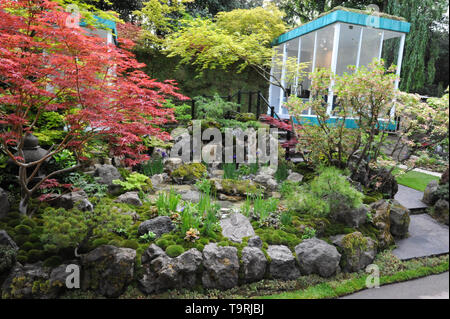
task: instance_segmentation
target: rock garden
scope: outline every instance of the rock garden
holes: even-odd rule
[[[322,282],[365,274],[366,267],[379,260],[396,271],[404,267],[395,262],[383,261],[395,246],[395,240],[408,237],[411,212],[394,198],[398,190],[396,167],[403,163],[411,170],[439,147],[448,151],[448,117],[448,93],[424,103],[417,95],[399,92],[395,87],[396,75],[379,60],[345,76],[332,76],[327,70],[317,70],[307,75],[311,80],[311,99],[289,98],[285,105],[294,117],[309,109],[317,115],[319,124],[313,125],[280,119],[261,92],[248,96],[249,110],[244,109],[240,90],[237,101],[217,95],[192,98],[184,96],[173,80],[158,82],[144,72],[132,51],[134,47],[128,38],[106,47],[101,40],[61,25],[68,13],[53,1],[45,1],[45,10],[23,17],[15,11],[18,4],[22,10],[34,11],[33,1],[2,1],[0,10],[0,206],[0,297],[6,299],[43,299],[88,296],[96,298],[121,298],[131,290],[149,298],[184,290],[185,294],[209,292],[213,295],[270,282],[284,292],[287,283]],[[432,182],[426,188],[423,201],[430,206],[429,214],[448,225],[448,167],[441,180]],[[335,94],[339,105],[334,111],[345,119],[355,112],[360,119],[359,128],[346,128],[344,119],[332,123],[323,108],[332,77],[336,87]],[[394,100],[406,123],[394,135],[381,127],[378,118],[390,111]],[[258,142],[245,132],[277,130],[277,134],[258,136]],[[272,15],[283,24],[281,12],[262,8]],[[265,37],[270,39],[285,30],[274,30]],[[448,157],[442,156],[439,163],[448,165]],[[436,116],[428,122],[426,112]],[[370,108],[360,101],[372,101]],[[258,65],[268,71],[267,63]]]

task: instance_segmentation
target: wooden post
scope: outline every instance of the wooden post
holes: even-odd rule
[[[194,120],[195,118],[195,101],[193,98],[191,101],[191,119]]]
[[[259,119],[260,115],[261,99],[261,91],[258,91],[257,94],[257,115],[256,113],[257,119]]]
[[[237,101],[238,107],[237,112],[240,113],[241,111],[241,92],[239,89],[237,96]]]

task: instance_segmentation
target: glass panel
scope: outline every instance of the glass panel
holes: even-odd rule
[[[382,51],[382,57],[385,62],[385,67],[388,68],[392,65],[396,65],[397,63],[401,38],[402,34],[398,32],[388,31],[386,30],[384,34],[383,44]]]
[[[300,62],[304,63],[305,61],[309,64],[305,70],[306,74],[309,74],[312,70],[312,65],[314,49],[314,33],[310,33],[301,37],[301,45]],[[298,92],[299,90],[299,96],[303,98],[309,98],[310,94],[310,89],[311,82],[308,78],[308,75],[306,75],[299,85]]]
[[[334,33],[335,25],[331,25],[321,29],[317,31],[317,35],[316,56],[315,69],[322,68],[330,68],[331,64],[333,48]]]
[[[378,58],[379,54],[380,44],[382,34],[381,30],[369,28],[365,28],[363,33],[363,37],[362,41],[360,59],[360,66],[368,66],[372,62],[374,58]]]
[[[285,72],[284,79],[284,84],[288,95],[296,95],[296,75],[293,68],[287,68]],[[291,40],[286,43],[286,52],[287,56],[286,63],[289,64],[296,63],[298,59],[298,54],[299,38]],[[286,108],[282,107],[280,114],[288,114],[288,110]],[[286,102],[286,98],[283,94],[283,102]]]
[[[281,87],[270,84],[270,90],[269,88],[270,93],[269,100],[270,105],[275,107],[276,109],[274,110],[278,111],[278,108],[280,104]],[[282,71],[282,67],[280,63],[277,63],[273,65],[272,70],[273,82],[276,82],[281,79]],[[280,45],[275,48],[275,54],[279,55],[283,53],[283,48],[284,44]]]
[[[349,73],[350,72],[347,67],[350,65],[356,65],[357,61],[358,50],[361,30],[362,28],[359,26],[347,24],[342,23],[340,29],[339,43],[338,52],[337,64],[336,69],[336,74],[341,75],[345,73],[345,72]]]

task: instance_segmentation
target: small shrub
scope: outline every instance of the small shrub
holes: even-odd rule
[[[304,232],[301,238],[304,240],[308,239],[313,238],[316,236],[316,230],[313,228],[309,227],[305,227]]]
[[[56,267],[62,264],[63,262],[62,258],[59,256],[51,256],[44,261],[43,265],[46,267]]]
[[[128,176],[125,181],[117,180],[113,180],[113,184],[120,185],[126,191],[131,191],[135,190],[144,191],[149,191],[153,188],[149,177],[139,173],[135,172],[134,172]]]
[[[178,256],[184,253],[184,249],[182,246],[178,245],[169,245],[165,250],[166,254],[170,257],[173,258]]]
[[[143,235],[139,237],[139,241],[142,242],[147,243],[154,240],[156,238],[156,234],[150,231],[148,233]]]
[[[363,201],[364,195],[355,189],[341,172],[341,171],[333,167],[319,169],[319,175],[311,181],[309,185],[305,185],[300,189],[303,191],[293,194],[288,201],[288,207],[291,209],[321,217],[326,217],[331,211],[342,210],[347,210],[353,208],[357,208],[361,206]]]

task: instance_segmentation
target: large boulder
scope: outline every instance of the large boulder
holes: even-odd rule
[[[260,184],[266,188],[267,189],[273,191],[277,189],[278,187],[278,185],[275,179],[272,175],[259,173],[254,179],[254,181]]]
[[[204,269],[202,277],[202,282],[204,287],[210,289],[229,289],[234,287],[238,284],[239,270],[239,261],[237,252],[237,248],[228,246],[221,247],[214,243],[206,245],[203,251],[203,267]]]
[[[166,233],[168,233],[172,231],[175,227],[173,224],[171,219],[167,216],[158,216],[158,217],[142,222],[139,226],[138,230],[138,234],[141,235],[148,234],[146,233],[151,232],[155,233],[155,234],[157,238]]]
[[[115,202],[119,203],[123,203],[135,206],[139,206],[138,207],[143,205],[142,202],[139,197],[138,192],[128,192],[119,196],[115,201]]]
[[[0,189],[0,219],[6,217],[10,209],[10,204],[8,199],[8,195],[6,191],[1,188]]]
[[[234,242],[242,243],[242,238],[254,236],[255,234],[254,230],[249,220],[243,215],[239,213],[232,213],[225,218],[220,221],[220,225],[222,229],[222,235],[227,238],[228,238]]]
[[[133,279],[136,251],[129,248],[119,248],[109,245],[103,245],[86,254],[81,256],[82,270],[82,285],[83,289],[92,289],[105,296],[114,298],[120,296]]]
[[[12,238],[11,238],[5,230],[0,230],[0,245],[10,247],[15,250],[19,250],[19,248]]]
[[[367,215],[370,210],[366,205],[362,205],[362,206],[358,208],[346,209],[341,209],[334,211],[329,216],[334,220],[347,226],[354,227],[358,227],[366,222],[367,218]]]
[[[28,264],[23,267],[20,263],[16,263],[2,285],[2,299],[47,299],[56,298],[60,289],[59,285],[50,282],[50,269],[43,266],[41,262],[34,264]]]
[[[370,237],[364,237],[359,231],[345,235],[339,235],[332,238],[333,242],[338,248],[342,255],[340,264],[344,272],[357,272],[366,268],[366,266],[372,263],[376,255],[376,244]]]
[[[54,202],[57,207],[61,207],[67,210],[74,208],[76,208],[82,211],[93,211],[94,207],[92,203],[88,200],[88,196],[87,195],[83,190],[78,190],[80,191],[73,192],[66,194],[65,194],[60,197]]]
[[[98,183],[110,186],[110,187],[117,186],[113,184],[114,179],[115,180],[119,180],[121,179],[121,175],[117,168],[115,166],[107,164],[103,164],[105,165],[96,165],[96,167],[94,175],[95,176]]]
[[[435,218],[447,225],[449,224],[449,203],[447,200],[441,199],[436,202],[436,203],[432,209],[432,213]]]
[[[195,249],[191,249],[175,258],[171,258],[164,253],[160,248],[152,244],[147,250],[142,258],[143,272],[142,277],[138,279],[139,288],[145,293],[149,294],[154,293],[158,293],[170,289],[191,288],[195,286],[197,282],[197,277],[201,268],[202,260],[202,253]]]
[[[1,245],[0,246],[0,284],[2,283],[4,278],[3,278],[5,274],[7,274],[10,269],[14,266],[16,262],[17,250],[16,250],[9,246]]]
[[[296,262],[294,256],[288,247],[283,245],[269,245],[267,252],[270,259],[270,264],[269,268],[270,276],[275,279],[288,280],[293,280],[299,277],[300,273],[297,267]]]
[[[173,157],[168,157],[170,158],[165,158],[163,162],[164,167],[164,171],[169,174],[180,167],[182,164],[183,166],[183,162],[181,158]]]
[[[424,203],[431,206],[435,204],[438,199],[437,193],[439,186],[439,185],[438,181],[434,180],[433,180],[429,182],[424,191],[424,194],[422,200]]]
[[[303,175],[295,172],[292,172],[287,178],[288,181],[290,181],[298,183],[302,182],[302,181],[304,177]]]
[[[339,268],[339,264],[341,256],[335,247],[322,240],[315,238],[305,240],[295,247],[295,251],[297,256],[301,273],[307,275],[314,273],[324,277],[329,277],[335,274]]]
[[[397,237],[402,238],[407,236],[410,222],[410,211],[396,200],[391,203],[390,210],[390,231],[393,236]]]
[[[264,254],[260,248],[254,247],[244,247],[242,251],[242,257],[243,273],[244,281],[248,283],[257,281],[262,280],[266,272],[267,260]]]
[[[380,200],[370,205],[372,217],[372,222],[375,227],[378,231],[377,239],[379,248],[384,249],[395,243],[394,242],[394,239],[390,231],[390,203],[386,200]]]

